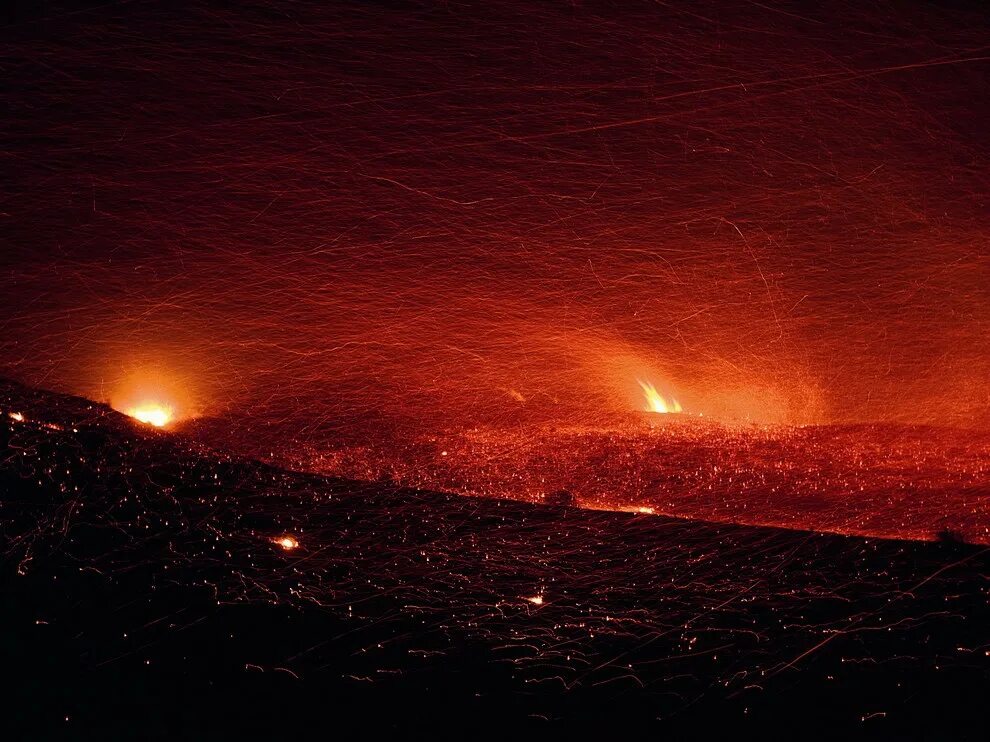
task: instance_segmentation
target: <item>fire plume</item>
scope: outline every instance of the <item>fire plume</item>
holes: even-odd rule
[[[173,418],[173,410],[169,405],[150,402],[141,404],[128,410],[127,414],[140,422],[151,425],[155,427],[164,427],[169,424]]]
[[[682,412],[682,408],[678,401],[673,397],[666,397],[659,393],[652,383],[637,380],[644,393],[646,404],[644,411],[658,413],[678,413]]]

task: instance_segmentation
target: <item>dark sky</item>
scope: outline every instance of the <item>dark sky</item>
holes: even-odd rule
[[[638,406],[638,378],[649,378],[696,412],[786,421],[897,420],[985,424],[990,422],[990,244],[988,240],[988,20],[980,4],[719,2],[687,3],[240,3],[236,10],[209,3],[134,2],[70,11],[53,4],[12,14],[0,35],[0,373],[60,389],[108,399],[129,379],[156,375],[181,392],[189,410],[250,409],[306,420],[362,408],[435,418],[550,405],[583,416]]]

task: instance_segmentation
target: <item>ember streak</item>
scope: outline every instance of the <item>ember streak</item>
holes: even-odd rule
[[[961,702],[959,689],[930,680],[929,668],[951,666],[975,689],[988,689],[989,636],[968,619],[987,616],[986,552],[990,539],[990,18],[980,2],[881,3],[714,0],[686,3],[486,3],[149,0],[139,3],[16,3],[3,21],[0,51],[0,506],[4,584],[21,597],[6,629],[66,624],[65,647],[99,664],[181,662],[185,630],[203,621],[226,643],[224,624],[190,596],[245,608],[251,637],[228,651],[245,672],[299,679],[331,665],[349,688],[462,651],[468,699],[490,692],[525,717],[573,718],[612,699],[598,687],[630,687],[649,720],[742,698],[732,719],[751,713],[754,688],[767,693],[764,720],[785,704],[771,678],[801,672],[823,651],[815,675],[869,686],[860,664],[904,663],[912,682],[885,668],[877,708],[843,700],[849,718],[872,729],[914,729],[926,706],[903,710],[920,686]],[[73,617],[72,599],[41,598],[53,578],[82,592],[95,574],[112,586],[121,614]],[[98,652],[76,644],[103,619],[135,644],[107,639]],[[401,661],[378,661],[390,627],[412,638]],[[259,617],[262,605],[299,612],[299,621]],[[271,635],[275,625],[312,643],[290,648]],[[897,625],[902,640],[863,638]],[[549,686],[581,701],[549,701]]]

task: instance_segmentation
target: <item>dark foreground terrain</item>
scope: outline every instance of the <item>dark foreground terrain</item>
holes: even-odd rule
[[[946,539],[936,543],[873,540],[470,498],[302,475],[218,454],[179,436],[146,429],[99,405],[4,383],[0,388],[0,509],[3,607],[0,630],[5,738],[361,738],[381,734],[466,738],[501,734],[586,736],[638,728],[673,736],[802,737],[829,733],[876,738],[985,739],[990,715],[990,552]],[[277,542],[289,535],[299,544],[289,549]]]

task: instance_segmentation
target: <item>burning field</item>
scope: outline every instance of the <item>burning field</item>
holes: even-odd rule
[[[981,2],[878,3],[714,0],[686,3],[359,2],[302,0],[70,3],[14,3],[0,25],[0,542],[4,660],[22,687],[3,696],[23,736],[175,738],[326,735],[575,732],[636,727],[703,737],[720,725],[757,734],[838,726],[845,734],[982,739],[990,680],[986,549],[990,544],[990,88],[990,23]]]

